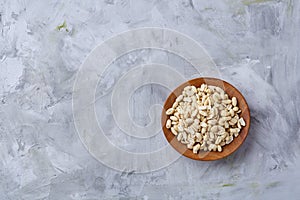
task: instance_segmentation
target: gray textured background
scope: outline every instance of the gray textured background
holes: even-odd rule
[[[300,43],[300,3],[295,0],[199,0],[159,1],[148,0],[136,1],[115,0],[95,1],[57,1],[1,0],[0,5],[0,183],[0,199],[52,199],[191,199],[297,199],[300,195],[299,187],[300,181],[299,137],[300,69],[299,47]],[[241,90],[248,101],[252,116],[252,126],[245,144],[233,155],[223,160],[215,162],[198,162],[182,157],[174,163],[161,170],[145,174],[118,172],[103,165],[92,157],[83,146],[77,135],[73,122],[71,102],[73,85],[76,73],[90,51],[103,41],[123,31],[146,26],[165,27],[185,33],[203,45],[216,63],[224,79],[229,81]],[[153,50],[145,50],[131,53],[116,61],[107,71],[103,80],[105,86],[113,86],[118,78],[115,68],[156,61],[180,68],[187,79],[194,76],[193,68],[176,56]],[[133,119],[140,125],[147,124],[148,116],[140,114],[136,109],[144,109],[155,103],[163,103],[169,91],[165,88],[153,85],[140,88],[133,96],[131,103]],[[137,140],[132,144],[120,142],[124,135],[111,135],[107,132],[109,138],[123,148],[133,151],[139,151],[144,145]],[[161,134],[150,141],[149,151],[156,149],[165,142]],[[66,20],[66,27],[57,29]],[[107,122],[107,129],[114,129],[111,124]],[[152,98],[143,98],[152,94]]]

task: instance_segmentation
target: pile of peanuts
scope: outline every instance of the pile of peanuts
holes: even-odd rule
[[[224,145],[229,144],[233,141],[234,137],[237,137],[242,127],[246,125],[244,119],[239,117],[239,113],[241,113],[236,97],[229,98],[225,91],[219,87],[210,85],[202,84],[199,89],[194,86],[189,86],[185,87],[181,95],[178,96],[172,107],[167,110],[166,113],[168,117],[166,124],[166,128],[170,129],[173,134],[177,137],[177,140],[186,145],[188,149],[192,149],[196,155],[200,150],[205,151],[216,151],[221,152]]]

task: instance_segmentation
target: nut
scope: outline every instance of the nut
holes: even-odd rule
[[[168,119],[166,125],[167,130],[168,129],[171,128],[171,121],[172,120]]]
[[[239,121],[242,126],[245,126],[246,125],[244,119],[242,118],[240,118]]]
[[[166,112],[167,115],[169,115],[173,114],[174,110],[174,108],[169,108]]]
[[[176,130],[175,131],[174,127],[171,127],[171,132],[176,136],[178,134]]]
[[[178,121],[178,118],[174,116],[170,116],[170,119],[173,121]]]
[[[200,149],[200,144],[198,144],[194,146],[193,149],[193,153],[196,154],[197,154],[199,149]]]
[[[232,100],[232,104],[235,108],[237,105],[237,101],[236,97],[233,97]]]

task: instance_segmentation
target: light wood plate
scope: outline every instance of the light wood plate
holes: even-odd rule
[[[181,154],[189,158],[196,160],[210,161],[224,158],[228,156],[237,150],[242,144],[246,138],[248,134],[249,129],[250,125],[250,113],[248,105],[245,99],[241,93],[233,86],[225,81],[215,78],[202,77],[204,78],[199,78],[193,79],[182,84],[173,91],[168,97],[165,103],[163,108],[161,121],[164,134],[168,142]],[[206,83],[207,85],[211,85],[221,87],[228,95],[231,99],[234,95],[238,101],[238,105],[241,110],[240,117],[243,117],[246,123],[246,126],[242,128],[240,133],[238,137],[234,138],[234,139],[230,144],[223,146],[223,152],[207,152],[201,151],[197,154],[195,154],[183,144],[179,142],[169,129],[167,129],[165,125],[168,117],[165,113],[168,108],[172,107],[172,106],[176,99],[182,92],[184,88],[189,85],[192,85],[196,87],[200,87],[202,83]]]

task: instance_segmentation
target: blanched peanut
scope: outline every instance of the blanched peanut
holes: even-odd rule
[[[237,101],[236,97],[233,97],[232,100],[232,104],[234,107],[237,106]]]
[[[193,149],[193,153],[197,154],[199,149],[200,149],[200,144],[198,144],[194,146]]]
[[[168,119],[166,124],[166,128],[169,128],[167,129],[171,128],[171,121],[172,120]]]
[[[226,104],[230,104],[231,102],[231,100],[227,99],[228,100],[223,100],[222,103]]]
[[[174,116],[170,116],[170,119],[173,121],[178,121],[178,118]]]
[[[172,106],[173,109],[175,109],[179,104],[176,100]]]
[[[242,118],[240,118],[239,121],[242,126],[245,126],[246,125],[244,119]]]
[[[181,102],[183,99],[183,95],[181,95],[176,98],[176,102]]]
[[[234,107],[232,110],[235,112],[236,112],[240,109],[238,107]]]
[[[174,127],[171,127],[171,132],[176,136],[178,134],[176,130],[175,131]]]
[[[220,153],[222,151],[222,147],[219,145],[218,144],[217,148]]]
[[[174,108],[169,108],[166,112],[167,115],[169,115],[173,114],[174,110]]]

